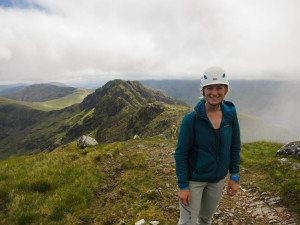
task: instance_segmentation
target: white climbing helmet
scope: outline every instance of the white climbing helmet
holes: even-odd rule
[[[222,68],[218,67],[211,67],[204,71],[202,78],[201,76],[201,82],[200,80],[201,87],[204,87],[208,85],[218,84],[222,84],[229,85],[229,82],[227,76]]]

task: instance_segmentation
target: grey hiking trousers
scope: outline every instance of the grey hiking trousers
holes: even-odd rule
[[[217,183],[199,182],[190,181],[189,184],[190,196],[191,198],[189,206],[184,205],[179,201],[180,209],[180,217],[178,225],[210,225],[212,221],[212,217],[216,210],[221,197],[224,184],[224,179]]]

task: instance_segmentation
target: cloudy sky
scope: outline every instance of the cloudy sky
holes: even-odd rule
[[[231,79],[300,79],[300,16],[299,12],[300,0],[261,0],[257,1],[243,0],[104,0],[0,0],[0,83],[18,82],[79,81],[86,81],[109,80],[118,78],[125,79],[199,79],[200,75],[207,67],[217,65],[223,67]]]

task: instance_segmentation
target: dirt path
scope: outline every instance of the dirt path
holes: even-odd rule
[[[232,197],[226,196],[226,189],[224,189],[222,198],[217,211],[214,217],[214,223],[222,225],[223,224],[230,224],[234,225],[243,224],[255,224],[259,225],[268,224],[296,225],[300,224],[299,218],[284,207],[281,201],[280,197],[272,195],[271,193],[265,192],[261,194],[255,191],[255,187],[247,188],[240,185],[239,191],[236,196]]]
[[[262,193],[258,193],[255,186],[246,187],[241,184],[237,195],[233,197],[226,196],[226,186],[224,188],[224,193],[216,213],[213,220],[213,224],[223,225],[227,224],[236,225],[246,225],[250,224],[259,225],[271,224],[294,225],[300,225],[300,217],[289,211],[282,203],[280,197],[272,195],[271,193],[266,192]],[[173,210],[173,217],[175,213],[178,219],[179,209],[177,195],[177,191],[174,156],[174,146],[171,144],[158,144],[155,146],[140,146],[147,154],[150,167],[153,173],[158,176],[158,180],[162,180],[165,182],[157,188],[172,197],[167,199],[169,206],[165,210],[170,213],[170,210]],[[243,168],[241,172],[243,174]],[[226,183],[227,185],[227,178],[226,179]]]

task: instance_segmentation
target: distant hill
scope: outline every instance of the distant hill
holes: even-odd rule
[[[61,98],[72,93],[76,90],[76,88],[70,87],[66,87],[58,86],[50,84],[36,84],[25,87],[24,89],[23,89],[16,92],[3,95],[1,96],[11,99],[19,101],[34,102],[42,102],[51,100]]]
[[[25,83],[14,83],[12,84],[0,84],[0,92],[4,90],[5,89],[7,89],[17,87],[23,86],[24,87],[29,85]]]
[[[47,112],[36,110],[5,98],[0,98],[0,156],[3,159],[13,155],[22,155],[38,153],[44,151],[50,151],[57,147],[74,140],[84,134],[92,136],[96,138],[98,142],[111,142],[131,139],[136,133],[142,137],[161,135],[168,137],[170,128],[172,124],[179,124],[183,116],[190,110],[184,102],[172,98],[168,96],[162,91],[149,88],[136,81],[129,81],[115,80],[109,82],[85,98],[81,104],[74,105],[60,110]]]
[[[239,113],[242,113],[256,117],[267,124],[276,124],[279,126],[283,127],[293,133],[291,139],[295,137],[300,140],[300,117],[297,115],[300,110],[299,98],[300,94],[300,81],[282,81],[260,80],[231,80],[230,83],[231,89],[226,98],[228,100],[233,101]],[[140,82],[153,88],[164,90],[169,96],[180,99],[188,103],[190,106],[194,107],[199,100],[200,94],[200,80],[145,80]]]
[[[94,92],[94,90],[87,89],[81,88],[76,88],[72,93],[63,97],[56,99],[43,102],[33,102],[35,103],[30,106],[33,108],[38,109],[46,111],[62,109],[71,105],[81,103],[85,97]]]
[[[0,96],[0,101],[4,102],[5,101],[10,103],[24,105],[34,109],[45,111],[57,110],[62,109],[71,105],[81,103],[84,98],[88,95],[94,92],[94,90],[85,89],[81,88],[76,88],[72,93],[61,98],[56,99],[42,102],[31,102],[19,101],[6,98],[4,98]]]
[[[48,82],[50,83],[45,83],[48,84],[53,85],[61,87],[69,87],[69,86],[63,83],[59,82]]]
[[[8,94],[11,93],[19,91],[25,88],[27,86],[17,86],[15,87],[5,88],[1,90],[0,91],[0,95]]]

